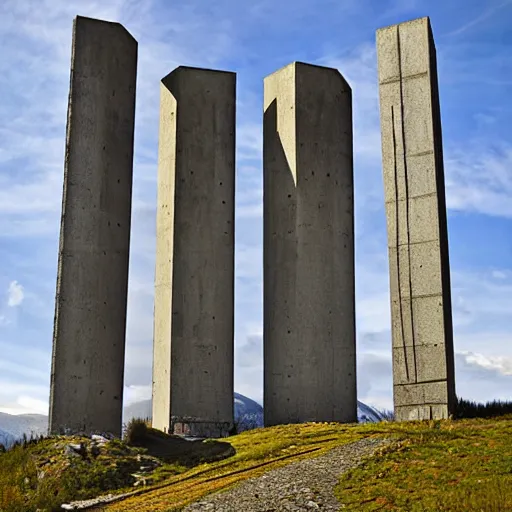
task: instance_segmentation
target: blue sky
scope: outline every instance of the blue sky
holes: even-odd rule
[[[382,177],[375,44],[376,28],[427,15],[431,17],[438,55],[445,160],[458,395],[475,400],[512,399],[512,58],[512,0],[454,0],[446,3],[421,0],[252,0],[232,0],[172,2],[147,0],[80,1],[74,0],[2,0],[0,7],[0,287],[0,411],[13,413],[38,412],[47,414],[64,152],[72,20],[78,14],[122,23],[140,43],[135,138],[134,187],[125,384],[125,404],[150,397],[151,371],[159,80],[177,66],[187,65],[236,71],[238,75],[237,118],[236,281],[235,391],[262,401],[262,115],[263,77],[296,60],[338,68],[353,88],[356,207],[356,287],[359,400],[381,407],[392,407],[391,353],[387,246]]]

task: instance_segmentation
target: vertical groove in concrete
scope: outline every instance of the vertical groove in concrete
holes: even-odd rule
[[[67,429],[71,431],[101,431],[121,435],[127,293],[130,234],[137,55],[137,43],[122,25],[78,16],[74,20],[63,195],[54,327],[50,401],[50,432],[57,433]]]
[[[300,63],[293,63],[265,78],[264,85],[264,407],[265,425],[321,421],[357,421],[354,283],[353,151],[352,144],[352,90],[337,70]]]
[[[153,390],[153,426],[164,431],[187,432],[195,435],[224,436],[233,425],[234,317],[234,201],[235,179],[235,101],[236,73],[184,67],[179,67],[161,81],[161,94],[158,179],[157,241],[155,284]]]
[[[441,126],[437,77],[436,54],[429,19],[422,18],[377,30],[377,40],[384,184],[388,226],[393,350],[394,401],[396,419],[401,420],[446,417],[453,412],[455,404],[454,364],[449,262]]]

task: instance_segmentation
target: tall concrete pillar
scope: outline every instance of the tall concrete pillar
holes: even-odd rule
[[[130,234],[137,50],[137,43],[122,25],[78,16],[74,20],[63,195],[54,327],[50,401],[50,432],[103,431],[119,436],[121,432],[128,272]]]
[[[155,283],[153,389],[153,426],[164,431],[211,437],[222,437],[228,433],[233,424],[234,362],[234,207],[235,173],[235,101],[236,73],[186,67],[179,67],[162,79],[161,93],[158,178],[157,240]]]
[[[435,47],[428,17],[377,30],[377,38],[384,184],[387,216],[391,299],[394,397],[395,415],[398,420],[444,418],[453,412],[455,404],[454,360],[447,227],[441,125]]]
[[[328,421],[351,422],[357,421],[354,271],[354,251],[352,101],[351,88],[337,70],[295,62],[266,77],[264,81],[264,388],[264,425]]]

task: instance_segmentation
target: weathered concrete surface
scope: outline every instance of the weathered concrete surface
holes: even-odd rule
[[[441,125],[435,48],[428,17],[377,30],[377,39],[383,163],[390,268],[395,416],[398,420],[444,418],[451,414],[455,405],[454,363],[449,264]]]
[[[266,77],[264,83],[264,419],[266,426],[311,421],[357,422],[354,283],[354,252],[352,98],[350,87],[337,70],[300,63],[293,63]]]
[[[101,431],[121,435],[127,293],[131,212],[136,76],[137,64],[137,43],[122,25],[78,16],[74,21],[63,196],[54,328],[50,402],[50,431],[56,433],[66,429],[73,431]]]
[[[155,282],[153,387],[153,426],[161,430],[219,437],[227,434],[233,423],[234,321],[234,198],[235,176],[235,99],[236,73],[184,67],[179,67],[163,79],[161,86],[160,130],[158,176],[157,243]]]

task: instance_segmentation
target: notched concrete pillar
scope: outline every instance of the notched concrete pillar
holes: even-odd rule
[[[383,167],[387,220],[391,297],[394,395],[395,415],[398,420],[447,418],[454,411],[455,403],[454,360],[447,227],[441,127],[435,46],[428,17],[377,30],[377,38]]]
[[[158,176],[157,242],[155,282],[153,389],[153,426],[164,431],[211,437],[226,436],[233,424],[234,294],[234,204],[235,170],[235,101],[236,79],[235,73],[185,67],[179,67],[161,81],[161,95]]]
[[[337,70],[294,62],[265,78],[264,85],[264,415],[265,425],[321,421],[357,422],[354,283],[353,149],[352,132],[352,99],[350,87]]]
[[[137,55],[137,43],[122,25],[78,16],[74,21],[63,196],[54,328],[49,420],[51,433],[101,431],[121,436],[126,314],[130,234]]]

